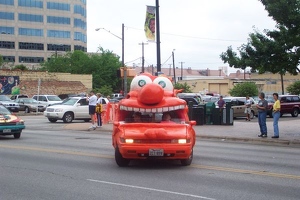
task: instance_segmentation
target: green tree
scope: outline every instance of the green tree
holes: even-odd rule
[[[29,69],[24,65],[20,64],[22,65],[17,65],[12,69],[19,69],[23,71],[25,71]]]
[[[117,77],[117,69],[120,69],[121,63],[118,56],[117,56],[109,50],[105,50],[101,47],[99,47],[99,54],[93,54],[89,55],[83,51],[79,51],[69,52],[64,55],[52,55],[52,57],[41,66],[43,66],[43,70],[51,72],[60,72],[76,74],[92,74],[93,78],[93,89],[99,89],[105,86],[111,87],[113,91],[119,91],[121,87],[120,88],[121,83],[121,79]]]
[[[246,69],[244,68],[251,67],[252,71],[258,71],[259,73],[263,73],[267,71],[274,73],[278,73],[282,75],[288,72],[289,74],[297,75],[300,71],[298,67],[300,59],[300,39],[299,35],[300,29],[300,4],[299,0],[259,0],[264,5],[270,16],[277,22],[276,29],[271,31],[266,29],[262,32],[255,30],[249,36],[248,43],[238,48],[239,54],[233,51],[232,47],[228,47],[227,51],[222,53],[220,57],[224,62],[229,64],[230,67]]]
[[[191,93],[192,91],[191,92],[191,88],[186,82],[182,84],[181,83],[177,83],[174,85],[174,89],[183,89],[183,91],[181,92],[186,93]]]
[[[256,84],[252,82],[243,82],[245,83],[240,83],[236,84],[233,88],[229,90],[229,94],[232,96],[242,97],[249,96],[257,96],[258,94],[258,90]]]
[[[296,95],[300,95],[300,81],[298,81],[294,82],[294,83],[290,85],[286,88],[288,93]]]

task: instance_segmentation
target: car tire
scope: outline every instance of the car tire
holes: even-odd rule
[[[299,110],[296,108],[294,108],[291,114],[293,117],[298,117],[299,113]]]
[[[66,123],[71,123],[73,121],[74,117],[73,113],[69,112],[68,112],[64,114],[63,118],[63,122]]]
[[[19,139],[21,135],[21,132],[17,132],[19,133],[14,133],[14,135],[13,135],[15,139]]]
[[[52,123],[58,122],[57,121],[57,119],[52,118],[48,118],[48,120]]]
[[[115,160],[118,166],[120,167],[124,167],[128,166],[129,162],[131,161],[128,159],[123,158],[123,157],[120,152],[118,148],[119,147],[115,148]]]
[[[24,111],[26,112],[24,113],[30,113],[30,111],[29,107],[25,107]]]
[[[180,160],[182,166],[187,166],[191,165],[193,158],[193,148],[191,152],[191,153],[188,159],[184,159]]]

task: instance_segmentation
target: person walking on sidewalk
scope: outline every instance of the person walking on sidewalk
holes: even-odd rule
[[[272,111],[273,119],[273,124],[274,132],[274,136],[271,137],[273,138],[279,138],[279,134],[278,121],[280,117],[281,113],[280,115],[280,109],[281,107],[280,102],[278,98],[278,93],[273,93],[273,97],[275,102],[274,101],[273,108],[273,113]]]
[[[95,91],[91,91],[88,97],[87,96],[87,100],[89,103],[89,114],[91,118],[91,121],[92,125],[88,128],[91,129],[96,129],[95,118],[95,113],[97,101],[97,98],[94,92]]]
[[[99,93],[96,94],[97,98],[96,110],[97,122],[97,127],[102,127],[102,120],[101,116],[102,110],[102,101],[103,99],[101,94]]]
[[[258,121],[260,129],[260,132],[261,134],[257,136],[259,137],[267,137],[267,133],[266,118],[267,114],[268,104],[267,100],[265,100],[265,95],[262,91],[259,95],[260,100],[256,106],[258,110]]]

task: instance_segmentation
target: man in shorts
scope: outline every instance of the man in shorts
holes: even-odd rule
[[[87,96],[87,100],[89,103],[89,115],[91,116],[91,120],[92,126],[89,127],[89,129],[94,129],[95,131],[96,127],[95,118],[95,113],[97,101],[97,97],[94,92],[95,91],[91,91],[88,97]]]

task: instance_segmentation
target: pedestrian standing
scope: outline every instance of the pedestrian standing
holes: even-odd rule
[[[273,113],[272,111],[273,119],[273,124],[274,132],[274,136],[271,137],[273,138],[279,138],[279,134],[278,121],[280,117],[281,113],[280,115],[280,109],[281,107],[280,102],[278,98],[278,93],[273,93],[273,97],[275,102],[274,101],[273,108]]]
[[[225,105],[225,101],[223,100],[223,96],[220,96],[220,98],[217,103],[220,110],[220,112],[224,109]]]
[[[96,128],[95,119],[94,115],[95,117],[95,113],[97,101],[97,97],[94,92],[95,91],[91,91],[88,97],[87,96],[87,100],[89,103],[89,114],[91,118],[91,122],[92,124],[89,128],[89,129],[93,129],[95,130]]]
[[[245,111],[246,117],[246,121],[250,121],[251,119],[250,120],[251,108],[251,101],[249,97],[250,96],[246,96],[245,107],[246,105]]]
[[[257,105],[256,104],[258,111],[258,121],[260,129],[260,132],[261,134],[257,136],[259,137],[267,137],[267,133],[266,118],[267,114],[268,104],[267,100],[265,100],[265,95],[262,91],[259,95],[259,99],[260,99]]]
[[[102,101],[103,99],[101,94],[99,93],[96,94],[97,98],[96,110],[97,122],[97,127],[102,127],[102,120],[101,116],[102,112]]]

